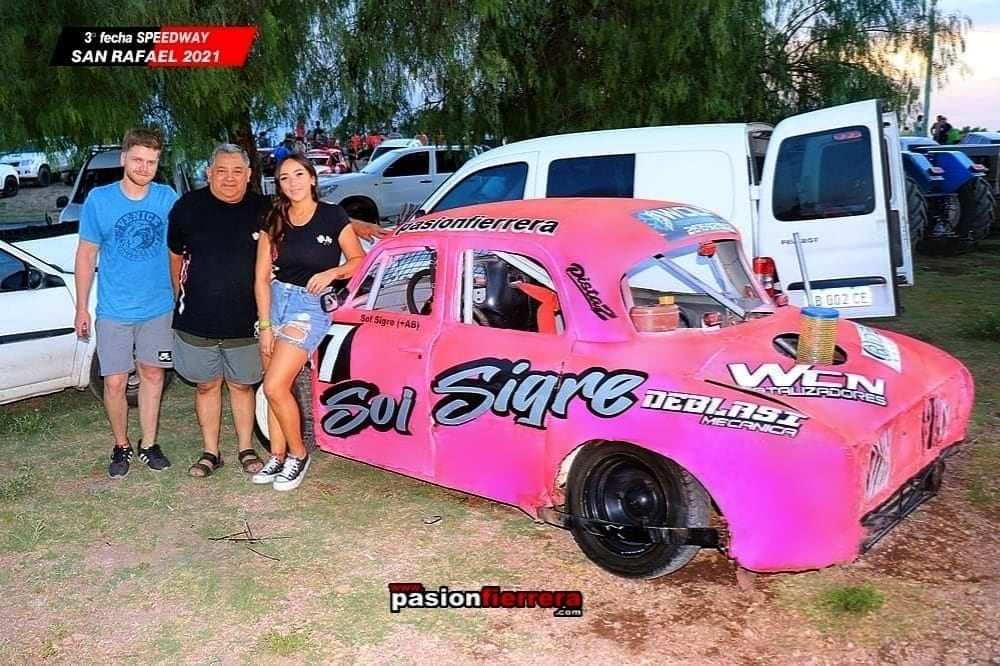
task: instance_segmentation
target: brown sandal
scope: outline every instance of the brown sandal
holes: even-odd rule
[[[221,457],[208,451],[202,451],[200,458],[189,469],[189,475],[196,478],[206,478],[212,475],[216,471],[225,465]]]
[[[263,468],[263,462],[252,448],[239,451],[238,458],[244,472],[248,474],[255,474]]]

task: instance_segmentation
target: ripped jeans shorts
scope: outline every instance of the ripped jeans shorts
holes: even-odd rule
[[[273,280],[271,286],[270,322],[276,340],[282,340],[303,349],[310,356],[316,350],[329,329],[332,316],[322,309],[321,296],[310,294],[304,287]]]

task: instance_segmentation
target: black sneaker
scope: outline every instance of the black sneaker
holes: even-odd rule
[[[142,442],[140,439],[138,450],[138,457],[143,462],[153,471],[162,471],[168,469],[171,465],[170,461],[166,458],[157,444],[147,447],[142,447]]]
[[[302,459],[287,455],[281,472],[274,478],[273,489],[280,491],[288,491],[293,490],[299,486],[303,480],[311,459],[308,455]]]
[[[254,474],[251,478],[252,483],[257,484],[272,484],[282,471],[284,465],[284,461],[272,455],[267,461],[261,470]]]
[[[133,450],[130,443],[127,447],[114,446],[111,456],[111,462],[108,468],[109,477],[114,478],[123,478],[128,475],[133,454]]]

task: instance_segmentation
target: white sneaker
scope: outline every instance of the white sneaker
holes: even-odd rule
[[[309,466],[310,458],[308,455],[301,459],[288,455],[281,471],[276,477],[273,482],[274,489],[280,491],[288,491],[293,490],[298,487],[301,483]]]
[[[270,484],[276,479],[283,469],[284,461],[272,455],[262,468],[250,478],[253,484]]]

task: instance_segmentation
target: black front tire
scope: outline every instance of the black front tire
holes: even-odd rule
[[[6,198],[15,196],[18,192],[19,186],[18,179],[14,176],[7,176],[4,183],[2,191],[2,196]]]
[[[40,187],[48,187],[51,183],[51,172],[48,166],[42,166],[39,170],[37,180],[37,185]]]
[[[567,482],[567,509],[574,515],[622,524],[662,527],[708,527],[710,518],[710,501],[707,493],[698,481],[679,465],[653,452],[628,444],[616,442],[589,446],[580,451],[573,463]],[[570,529],[579,547],[590,560],[611,573],[628,578],[653,578],[670,574],[687,564],[699,551],[699,546],[633,542],[594,535],[575,525]]]
[[[91,364],[89,386],[92,392],[98,400],[103,401],[104,383],[99,360],[97,353],[95,352]],[[126,395],[127,402],[130,407],[138,407],[138,392],[140,381],[138,373],[134,370],[129,374]],[[163,393],[165,393],[168,387],[174,379],[174,371],[167,369],[164,376]]]
[[[958,193],[961,211],[961,215],[958,227],[956,231],[960,238],[975,241],[983,240],[989,236],[991,228],[995,225],[996,209],[996,200],[985,178],[977,177],[972,179],[959,188]]]

